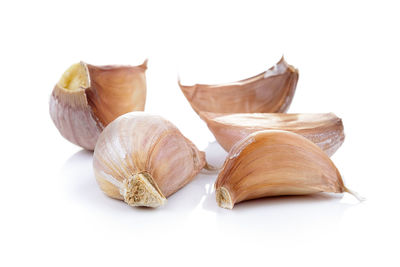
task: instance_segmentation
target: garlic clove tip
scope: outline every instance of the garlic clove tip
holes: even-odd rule
[[[366,201],[366,198],[362,196],[358,193],[354,191],[349,189],[346,187],[344,187],[344,192],[346,192],[350,194],[356,198],[359,202],[362,202]]]

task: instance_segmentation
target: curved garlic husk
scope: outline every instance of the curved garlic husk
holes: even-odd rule
[[[201,112],[199,116],[206,122],[208,127],[211,131],[220,145],[228,152],[235,143],[252,133],[262,130],[284,130],[293,132],[302,135],[316,144],[329,156],[333,155],[342,144],[345,138],[342,120],[333,113],[307,114],[266,113],[251,113],[228,114]]]
[[[96,66],[87,64],[83,62],[72,65],[63,75],[54,88],[50,100],[50,116],[64,138],[75,144],[89,150],[93,150],[100,133],[105,126],[119,116],[128,112],[144,110],[146,95],[146,87],[145,72],[147,68],[147,59],[142,65],[136,66]]]
[[[179,130],[170,122],[159,116],[148,114],[144,112],[132,112],[121,116],[108,125],[101,134],[95,147],[93,164],[95,176],[100,187],[108,196],[125,201],[128,205],[155,207],[162,206],[168,197],[192,180],[206,164],[204,152],[199,151],[193,143],[183,136]]]
[[[301,195],[322,192],[331,192],[338,193],[347,192],[355,194],[344,186],[340,173],[327,155],[316,145],[307,139],[295,133],[285,131],[267,130],[253,133],[235,144],[229,153],[215,184],[217,202],[220,207],[232,209],[234,204],[242,201],[264,197],[286,195]]]
[[[275,66],[264,72],[256,76],[236,82],[226,84],[214,85],[197,84],[192,86],[187,86],[183,85],[178,81],[180,88],[196,113],[203,111],[221,113],[267,113],[284,112],[288,109],[293,98],[299,75],[297,69],[287,63],[283,57]]]

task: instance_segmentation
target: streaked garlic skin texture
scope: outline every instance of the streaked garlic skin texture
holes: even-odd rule
[[[136,66],[120,66],[116,65],[108,66],[95,66],[82,62],[72,65],[63,75],[54,88],[50,98],[50,114],[53,121],[63,137],[75,144],[89,150],[93,150],[99,135],[105,126],[120,115],[136,110],[140,111],[144,110],[146,95],[146,85],[145,72],[147,68],[147,59],[142,65]]]
[[[52,119],[62,136],[71,142],[87,150],[93,150],[95,146],[97,139],[103,128],[103,125],[97,120],[93,113],[91,108],[88,104],[87,98],[84,90],[80,90],[79,92],[72,92],[56,85],[50,98],[50,114]]]
[[[159,116],[148,114],[144,112],[132,112],[121,116],[108,125],[101,133],[95,148],[93,164],[95,176],[100,187],[104,193],[113,198],[123,200],[131,206],[139,206],[158,207],[163,205],[168,197],[190,182],[206,164],[204,152],[199,151],[194,144],[185,137],[181,133],[172,123]]]
[[[230,114],[201,112],[199,116],[206,122],[208,127],[213,134],[220,145],[228,152],[233,146],[236,143],[250,134],[262,130],[284,130],[293,132],[302,135],[316,144],[329,156],[333,155],[342,144],[345,138],[342,120],[333,113],[297,114],[275,113],[248,113]]]
[[[180,88],[196,113],[203,111],[207,112],[226,113],[266,113],[285,112],[289,107],[294,95],[299,75],[297,69],[287,63],[283,58],[274,66],[268,70],[253,77],[233,83],[214,85],[198,84],[191,86],[182,85],[178,80]]]
[[[288,131],[267,130],[253,133],[235,144],[229,153],[215,184],[217,202],[220,207],[232,209],[235,204],[247,200],[274,196],[289,195],[302,195],[323,192],[341,193],[346,192],[353,193],[344,186],[340,173],[327,155],[315,144],[300,135]]]

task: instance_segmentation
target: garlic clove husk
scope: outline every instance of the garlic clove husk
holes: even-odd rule
[[[329,156],[333,155],[342,144],[345,138],[344,129],[342,120],[333,113],[297,114],[275,113],[247,113],[231,114],[200,112],[200,117],[206,122],[208,127],[213,134],[220,145],[228,152],[235,143],[252,133],[262,130],[281,130],[290,131],[302,135],[316,144]]]
[[[230,151],[215,184],[217,202],[220,207],[231,209],[237,203],[247,200],[265,197],[287,195],[302,195],[323,192],[341,193],[345,192],[354,193],[346,188],[339,172],[328,156],[316,145],[302,136],[291,132],[274,130],[256,131],[234,145]]]
[[[297,69],[287,63],[282,56],[280,61],[274,66],[266,71],[253,77],[236,82],[216,85],[196,84],[192,86],[183,85],[178,81],[180,88],[196,113],[203,111],[207,112],[224,113],[266,113],[285,112],[289,107],[294,95],[299,75]]]
[[[163,205],[168,197],[190,182],[206,164],[204,152],[199,151],[194,144],[185,137],[181,133],[172,123],[159,116],[153,115],[143,112],[131,112],[119,117],[108,125],[101,134],[95,147],[93,165],[96,179],[103,192],[113,198],[123,200],[131,206],[137,206],[158,207]]]
[[[81,62],[73,65],[64,73],[59,81],[55,86],[50,98],[50,114],[53,121],[63,137],[75,144],[89,150],[93,150],[95,146],[98,136],[105,126],[120,115],[137,110],[144,110],[146,95],[146,85],[145,72],[147,68],[147,59],[144,63],[138,66],[120,66],[116,65],[102,66],[96,66]]]

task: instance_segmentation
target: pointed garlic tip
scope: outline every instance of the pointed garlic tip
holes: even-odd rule
[[[362,196],[358,193],[354,191],[349,189],[346,187],[344,187],[344,192],[346,192],[350,194],[355,197],[358,201],[362,202],[366,201],[366,198]]]
[[[289,107],[295,92],[298,79],[298,71],[292,66],[281,60],[274,66],[266,71],[255,76],[240,81],[224,84],[211,85],[203,84],[196,84],[192,86],[182,85],[179,79],[178,84],[182,91],[194,110],[198,114],[202,111],[220,113],[252,113],[285,112]]]
[[[139,173],[123,181],[123,185],[122,193],[125,201],[128,205],[133,206],[141,206],[150,207],[154,208],[162,206],[166,203],[166,199],[149,173]]]
[[[287,195],[303,195],[324,192],[342,193],[346,190],[339,172],[334,164],[326,154],[316,145],[301,135],[286,131],[276,130],[264,130],[253,133],[236,143],[230,151],[215,183],[216,199],[219,206],[231,208],[236,203],[257,198]]]
[[[297,114],[275,113],[239,113],[235,114],[225,113],[220,113],[200,112],[200,117],[206,122],[208,127],[213,134],[220,145],[228,152],[235,143],[252,133],[262,130],[283,130],[293,132],[302,135],[316,144],[329,156],[333,155],[344,142],[344,129],[342,120],[333,113],[309,113]]]
[[[216,190],[216,200],[218,205],[222,208],[229,209],[233,209],[234,204],[231,199],[229,192],[226,188],[222,187],[221,187]]]
[[[95,177],[100,188],[107,196],[117,199],[125,200],[128,205],[136,206],[158,207],[163,205],[168,197],[176,192],[194,179],[199,172],[206,164],[205,153],[198,150],[196,146],[182,134],[176,126],[160,116],[150,114],[143,112],[130,112],[119,117],[108,125],[100,135],[96,145],[93,157],[93,166]]]
[[[147,67],[148,63],[148,59],[146,58],[142,64],[140,66],[145,69],[147,69],[148,65]]]
[[[146,88],[145,71],[147,67],[147,59],[143,64],[138,66],[119,66],[115,65],[103,66],[95,66],[82,62],[74,64],[66,70],[54,88],[50,98],[50,115],[54,123],[63,137],[75,144],[89,150],[93,150],[99,135],[103,128],[120,115],[136,110],[144,110],[146,95]]]

